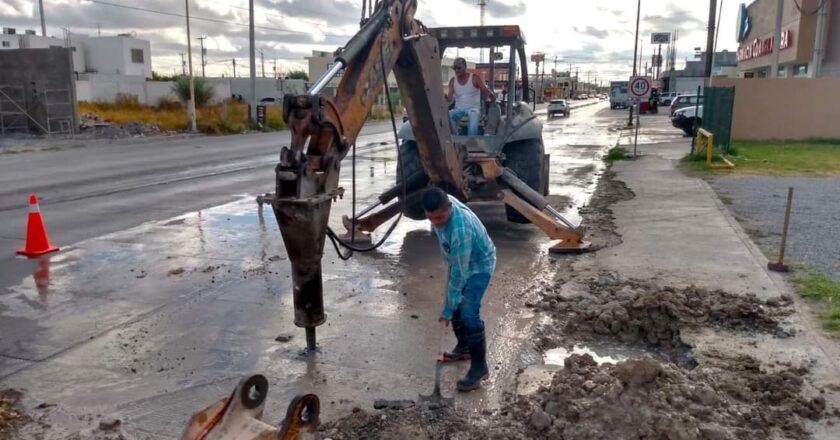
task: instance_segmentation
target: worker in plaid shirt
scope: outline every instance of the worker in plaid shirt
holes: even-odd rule
[[[458,343],[452,351],[444,354],[444,361],[471,360],[471,366],[466,376],[457,382],[458,391],[469,391],[479,388],[481,381],[489,377],[486,356],[486,343],[484,323],[480,316],[481,302],[495,268],[496,259],[495,247],[482,223],[468,207],[438,188],[430,188],[424,193],[422,202],[427,217],[433,225],[444,257],[450,266],[448,290],[439,321],[448,326],[450,322]]]

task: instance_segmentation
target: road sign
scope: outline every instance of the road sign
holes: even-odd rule
[[[669,44],[670,42],[671,37],[670,33],[652,33],[651,36],[651,44]]]
[[[643,99],[649,97],[651,92],[651,81],[650,77],[644,76],[634,76],[630,78],[628,90],[631,96],[631,97]]]

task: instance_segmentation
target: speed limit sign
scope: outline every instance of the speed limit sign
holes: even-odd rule
[[[634,76],[630,78],[629,85],[629,92],[632,97],[641,99],[648,98],[651,92],[651,81],[650,77],[644,76]]]

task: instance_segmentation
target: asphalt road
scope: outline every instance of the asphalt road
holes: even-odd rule
[[[272,214],[259,212],[253,195],[272,190],[274,157],[286,134],[237,137],[180,139],[132,146],[119,145],[15,155],[0,165],[4,185],[0,197],[4,255],[0,291],[0,387],[24,390],[24,405],[50,427],[30,426],[21,438],[62,438],[95,425],[102,416],[121,418],[125,432],[143,438],[177,438],[191,413],[229,393],[240,378],[256,371],[268,376],[271,386],[265,419],[277,424],[292,396],[309,391],[321,396],[322,421],[345,414],[355,406],[368,408],[375,398],[412,398],[431,390],[435,354],[452,343],[451,334],[437,324],[446,277],[436,240],[427,222],[403,220],[378,252],[358,255],[344,263],[328,248],[323,260],[326,323],[318,328],[319,353],[302,356],[303,334],[294,324],[288,259]],[[534,316],[524,304],[542,280],[550,279],[557,265],[548,264],[548,239],[533,226],[507,223],[499,204],[475,204],[475,209],[496,244],[499,263],[483,304],[493,376],[482,391],[458,396],[459,404],[478,409],[496,404],[514,380]],[[604,166],[600,156],[616,142],[625,112],[610,111],[605,103],[578,109],[570,118],[543,119],[546,151],[552,155],[551,198],[570,218],[587,201]],[[373,125],[359,141],[357,190],[362,205],[394,182],[395,156],[388,125]],[[21,241],[28,192],[44,196],[43,210],[54,241],[66,246],[61,252],[30,261],[10,256]],[[467,365],[447,367],[443,374],[444,392],[448,396]],[[330,224],[338,230],[341,215],[350,212],[349,196],[334,204]],[[350,172],[342,173],[341,186],[351,188]],[[43,411],[34,408],[44,402],[58,405]]]
[[[289,143],[289,131],[284,132],[230,136],[206,136],[96,142],[84,147],[0,155],[0,248],[5,250],[0,257],[0,286],[7,285],[8,276],[14,280],[21,271],[28,271],[26,261],[14,258],[14,250],[23,245],[29,194],[37,194],[52,242],[61,246],[122,230],[150,221],[158,220],[228,202],[247,194],[273,192],[274,170],[280,147]],[[358,141],[358,154],[363,155],[384,149],[394,149],[390,122],[374,122],[365,126]]]

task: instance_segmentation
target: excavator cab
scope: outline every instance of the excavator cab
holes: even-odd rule
[[[529,103],[531,95],[528,80],[525,38],[518,25],[503,26],[481,26],[429,28],[428,33],[437,40],[444,62],[441,67],[445,88],[453,74],[449,64],[454,56],[447,57],[447,49],[452,52],[456,49],[482,49],[489,61],[476,64],[472,71],[482,76],[489,89],[497,96],[496,100],[483,103],[477,137],[460,134],[456,126],[452,139],[455,144],[463,146],[468,158],[467,163],[473,162],[479,166],[481,162],[468,159],[496,158],[532,189],[542,195],[548,195],[549,157],[545,154],[542,138],[542,123],[533,112],[533,108]],[[423,167],[412,127],[419,121],[411,121],[412,115],[408,114],[408,120],[399,130],[402,164],[406,169],[406,175],[410,175]],[[496,188],[489,188],[486,193],[481,191],[480,185],[474,185],[469,201],[497,200]],[[406,203],[403,214],[414,219],[424,219],[424,213],[419,203]],[[529,223],[528,219],[515,209],[506,204],[507,220],[519,223]],[[404,173],[400,168],[397,173],[398,182]],[[471,170],[476,174],[480,175],[480,170]],[[467,174],[471,171],[468,165]]]

